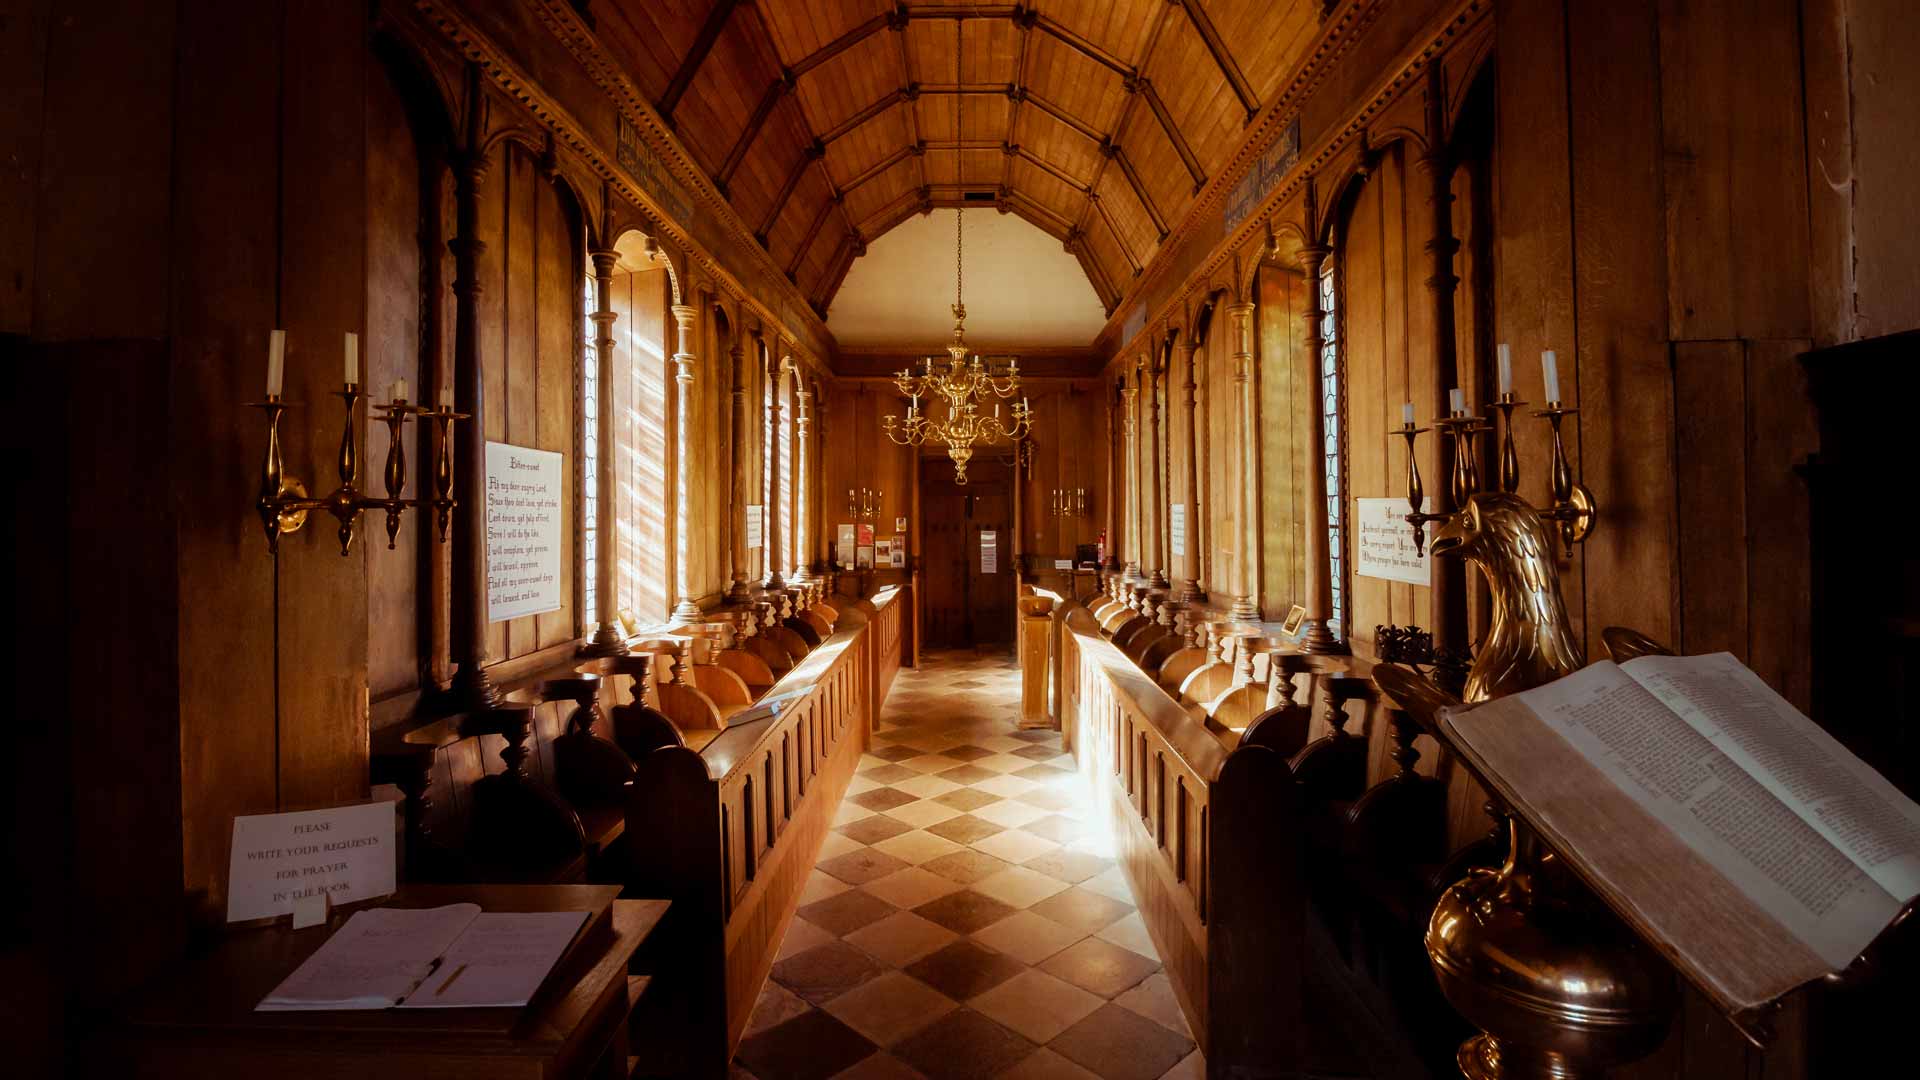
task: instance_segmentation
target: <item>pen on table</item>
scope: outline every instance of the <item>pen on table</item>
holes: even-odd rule
[[[466,970],[468,964],[462,964],[438,987],[434,993],[435,998],[439,996],[447,991],[458,977]]]

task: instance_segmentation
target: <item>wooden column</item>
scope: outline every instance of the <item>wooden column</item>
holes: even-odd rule
[[[1240,416],[1240,469],[1236,487],[1238,536],[1235,541],[1240,550],[1237,566],[1239,576],[1230,613],[1234,619],[1257,621],[1261,618],[1260,593],[1260,554],[1261,540],[1258,522],[1260,506],[1258,470],[1254,363],[1252,351],[1252,326],[1256,306],[1251,302],[1230,304],[1226,309],[1232,352],[1233,375]]]
[[[1167,538],[1168,511],[1166,505],[1165,462],[1165,442],[1161,422],[1161,398],[1165,374],[1164,367],[1156,366],[1149,357],[1147,369],[1148,448],[1150,456],[1149,480],[1152,572],[1150,584],[1157,588],[1165,588],[1170,584],[1165,572],[1169,567],[1170,545]]]
[[[1182,567],[1183,575],[1176,598],[1187,603],[1206,599],[1198,570],[1200,557],[1196,412],[1196,384],[1193,367],[1196,344],[1191,338],[1183,336],[1175,345],[1175,355],[1183,373],[1182,404],[1186,419],[1186,467],[1185,518],[1182,538],[1185,551]]]
[[[731,572],[727,600],[737,603],[748,599],[749,553],[746,542],[746,510],[750,487],[747,450],[751,419],[747,397],[745,353],[738,344],[739,330],[737,325],[728,357],[732,397],[730,455],[731,514],[733,525],[731,549]]]
[[[1138,510],[1140,481],[1136,448],[1137,436],[1137,422],[1135,412],[1138,394],[1137,373],[1122,390],[1126,474],[1124,478],[1125,516],[1125,580],[1131,583],[1140,577],[1140,549],[1138,523]]]
[[[766,571],[762,583],[765,588],[776,589],[786,586],[781,572],[780,513],[779,486],[780,464],[779,434],[781,411],[781,378],[785,368],[785,360],[775,361],[773,352],[768,351],[765,369],[768,397],[764,462],[766,473],[765,481],[766,499],[763,510]]]
[[[1103,511],[1105,547],[1103,568],[1113,572],[1122,569],[1119,559],[1121,518],[1117,511],[1124,498],[1121,486],[1121,450],[1122,426],[1116,418],[1121,407],[1121,397],[1109,389],[1106,413],[1107,427],[1107,480]]]
[[[1023,558],[1024,554],[1024,523],[1023,516],[1024,466],[1025,452],[1028,446],[1025,438],[1013,439],[1014,458],[1012,472],[1012,524],[1011,555],[1016,587],[1021,583],[1025,569]]]
[[[595,327],[597,431],[595,461],[597,477],[595,527],[598,540],[595,565],[596,625],[580,650],[586,656],[624,655],[629,651],[617,615],[617,558],[614,553],[617,525],[615,471],[615,440],[613,436],[614,396],[614,325],[618,314],[611,309],[612,278],[619,254],[612,250],[596,250],[590,253],[596,287],[597,309],[591,317]]]
[[[801,376],[795,381],[795,397],[796,401],[794,475],[793,491],[795,508],[793,536],[796,555],[794,561],[795,581],[808,581],[811,577],[812,526],[810,508],[813,485],[811,478],[812,458],[810,452],[809,429],[813,418],[811,407],[813,394],[805,377]]]
[[[1307,428],[1312,457],[1307,472],[1307,493],[1303,523],[1306,588],[1305,602],[1306,612],[1300,640],[1302,650],[1311,653],[1338,653],[1346,651],[1344,644],[1333,636],[1328,625],[1332,607],[1327,507],[1326,460],[1326,439],[1321,374],[1324,312],[1319,307],[1319,279],[1324,261],[1332,250],[1319,244],[1303,247],[1298,255],[1304,273],[1307,302],[1305,344],[1312,374],[1312,392],[1307,395],[1309,415]]]
[[[674,619],[683,621],[698,618],[701,612],[693,599],[691,576],[692,529],[694,512],[692,486],[692,431],[695,421],[691,400],[695,357],[691,351],[697,307],[676,303],[671,309],[677,325],[676,351],[672,357],[675,368],[676,396],[676,486],[675,541],[677,602],[672,614]]]
[[[480,193],[489,164],[484,142],[480,107],[469,105],[465,149],[455,167],[456,236],[447,244],[455,258],[454,394],[456,410],[469,417],[455,425],[455,497],[459,505],[452,538],[450,652],[456,666],[450,703],[457,711],[497,706],[501,697],[486,671],[488,568],[485,525],[486,508],[484,382],[478,343],[479,259],[486,247],[478,238]],[[477,74],[469,84],[478,88]]]
[[[1452,180],[1455,166],[1445,152],[1435,149],[1417,160],[1429,183],[1430,237],[1424,247],[1431,263],[1426,281],[1432,303],[1434,401],[1446,402],[1449,389],[1459,385],[1454,294],[1459,281],[1452,264],[1460,244],[1451,231]],[[1445,558],[1432,560],[1431,596],[1434,648],[1463,648],[1468,644],[1465,559]],[[1452,440],[1436,438],[1438,467],[1431,474],[1437,478],[1452,476]],[[1445,121],[1439,92],[1430,85],[1429,132],[1440,132]],[[1446,513],[1456,508],[1450,483],[1434,483],[1435,512]],[[1485,443],[1491,447],[1495,440],[1488,436]]]

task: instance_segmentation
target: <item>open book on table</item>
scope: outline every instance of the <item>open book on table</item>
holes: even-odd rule
[[[1691,657],[1645,656],[1620,664],[1601,662],[1545,686],[1474,707],[1443,710],[1439,722],[1485,780],[1617,910],[1730,1014],[1755,1009],[1810,981],[1845,969],[1920,893],[1920,808],[1727,653]]]
[[[586,911],[484,912],[477,904],[463,903],[431,908],[376,908],[358,911],[256,1007],[257,1011],[367,1010],[395,1008],[513,1007],[528,1004],[592,914]]]

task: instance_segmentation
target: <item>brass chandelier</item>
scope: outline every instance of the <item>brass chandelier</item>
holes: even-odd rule
[[[950,359],[937,369],[935,358],[927,357],[920,375],[906,367],[895,374],[895,386],[911,402],[903,425],[895,415],[883,417],[883,428],[890,440],[899,445],[918,446],[930,440],[945,444],[955,467],[955,482],[967,484],[967,468],[977,442],[990,446],[1002,440],[1024,440],[1032,431],[1032,415],[1025,396],[1011,406],[1011,419],[1003,422],[996,402],[991,416],[981,415],[981,403],[989,394],[1002,398],[1012,397],[1020,388],[1017,359],[1011,362],[1005,379],[995,379],[977,354],[968,360],[969,349],[964,339],[965,308],[962,299],[961,262],[961,221],[964,210],[956,209],[956,301],[951,310],[955,319],[952,343],[945,347]],[[947,412],[945,420],[933,421],[920,411],[920,397],[945,399]]]

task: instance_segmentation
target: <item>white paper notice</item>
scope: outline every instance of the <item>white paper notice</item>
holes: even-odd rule
[[[487,499],[488,619],[493,622],[558,610],[562,607],[560,561],[563,543],[564,458],[562,454],[501,443],[487,442]]]
[[[1171,556],[1183,558],[1186,554],[1185,546],[1186,524],[1186,507],[1182,502],[1169,505],[1169,527],[1171,535]]]
[[[228,891],[228,922],[235,922],[291,914],[302,899],[325,894],[335,906],[394,893],[396,887],[395,804],[382,801],[337,808],[235,817],[234,821]]]
[[[981,530],[979,535],[980,549],[980,573],[985,574],[997,573],[997,532],[993,530]]]
[[[764,505],[747,505],[745,519],[746,547],[750,550],[760,549],[764,544]]]
[[[1407,512],[1405,499],[1392,498],[1357,498],[1355,502],[1355,568],[1358,575],[1422,585],[1431,585],[1430,561],[1424,550],[1416,554],[1411,529],[1403,518]]]

